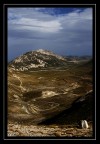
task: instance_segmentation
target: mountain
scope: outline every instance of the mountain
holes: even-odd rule
[[[8,126],[13,123],[21,126],[25,124],[25,126],[32,125],[46,125],[51,124],[51,125],[55,124],[59,126],[65,125],[68,126],[75,127],[75,133],[76,131],[76,126],[80,120],[86,120],[91,123],[91,128],[92,126],[94,113],[92,113],[94,109],[94,101],[95,103],[94,97],[95,99],[93,88],[93,59],[88,58],[70,57],[65,58],[57,55],[52,52],[46,50],[38,49],[40,50],[28,52],[10,62],[8,65],[7,83],[8,89],[7,93],[8,95],[7,101],[8,111],[7,109]]]
[[[92,59],[92,56],[64,56],[64,57],[67,61],[67,62],[79,64],[77,63],[84,63]]]
[[[35,69],[45,68],[52,67],[59,67],[66,66],[67,64],[67,60],[64,58],[60,56],[53,53],[53,52],[41,49],[38,50],[34,51],[32,51],[28,52],[18,57],[9,63],[9,67],[14,70],[21,71],[25,71]]]

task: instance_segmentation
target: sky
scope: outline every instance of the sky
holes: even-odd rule
[[[78,56],[87,55],[92,55],[92,18],[93,20],[92,12],[92,8],[80,8],[82,7],[75,8],[49,7],[44,7],[18,8],[11,8],[9,7],[7,12],[8,16],[8,21],[7,19],[8,25],[8,61],[10,61],[19,56],[29,51],[40,49],[49,50],[59,55],[65,56],[72,55]]]

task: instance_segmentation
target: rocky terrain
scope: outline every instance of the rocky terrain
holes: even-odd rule
[[[17,124],[13,123],[13,124],[10,123],[8,127],[8,136],[16,137],[17,136],[22,136],[37,137],[51,137],[56,138],[54,137],[59,137],[63,138],[63,137],[67,138],[68,136],[69,138],[76,137],[74,138],[83,137],[83,138],[88,137],[88,138],[92,137],[93,133],[93,130],[92,125],[93,124],[89,123],[89,128],[87,129],[83,129],[75,127],[77,126],[67,125],[62,125],[64,126],[60,125],[61,126],[57,125],[48,125],[50,126],[44,125],[39,126],[35,125],[27,125]]]
[[[8,68],[8,136],[67,136],[74,136],[79,137],[84,136],[92,136],[93,132],[92,126],[93,120],[94,99],[93,88],[92,67],[92,60],[87,60],[83,61],[83,60],[77,63],[73,62],[68,62],[66,59],[51,52],[42,50],[35,51],[29,52],[17,58],[9,63]],[[90,124],[89,129],[83,129],[79,128],[78,122],[83,119],[86,119]]]
[[[9,63],[9,67],[13,70],[20,71],[24,71],[37,69],[41,68],[56,67],[62,66],[66,66],[66,61],[67,63],[66,59],[53,53],[54,52],[46,51],[48,50],[38,49],[40,50],[28,52],[23,55],[20,56],[14,60]]]

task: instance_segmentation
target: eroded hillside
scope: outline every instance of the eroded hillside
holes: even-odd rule
[[[93,109],[93,91],[92,64],[91,66],[92,61],[88,62],[85,62],[80,64],[74,64],[74,63],[65,67],[51,67],[44,69],[33,70],[21,71],[15,70],[10,67],[8,67],[8,124],[9,127],[11,123],[15,123],[25,125],[35,125],[44,123],[43,124],[43,125],[47,124],[50,122],[50,124],[58,124],[59,126],[63,124],[68,125],[66,124],[71,124],[72,126],[76,124],[78,125],[78,121],[82,119],[87,119],[88,121],[92,121],[93,115],[92,111]],[[79,101],[80,105],[78,105],[78,108],[73,108],[73,103],[77,105],[77,101]],[[86,108],[85,110],[85,106],[87,109],[87,113],[85,114]],[[48,122],[48,120],[52,120],[50,121]],[[83,103],[80,102],[83,101]],[[86,63],[86,68],[85,66]]]

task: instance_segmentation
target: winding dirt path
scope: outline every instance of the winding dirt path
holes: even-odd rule
[[[26,91],[26,89],[22,86],[22,82],[20,78],[21,77],[16,76],[18,75],[13,74],[13,78],[14,77],[20,81],[20,83],[19,87],[20,87],[22,92]]]

